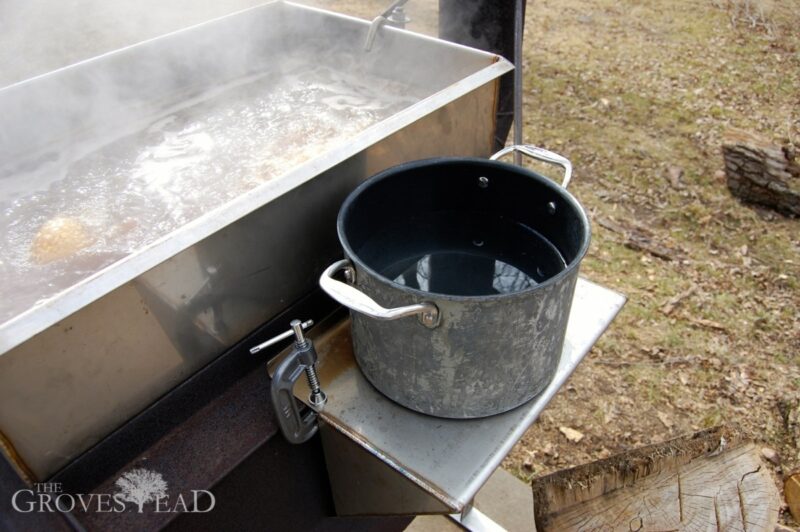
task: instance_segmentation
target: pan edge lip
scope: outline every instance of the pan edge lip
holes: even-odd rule
[[[357,186],[347,197],[340,207],[337,217],[337,236],[347,258],[379,282],[387,286],[413,296],[420,300],[431,300],[458,303],[485,301],[498,301],[509,300],[516,297],[528,297],[538,291],[542,291],[576,273],[587,253],[591,242],[591,224],[583,207],[570,191],[548,178],[528,169],[505,162],[473,157],[434,157],[399,164],[386,169],[369,178]],[[498,167],[521,174],[552,189],[565,198],[575,210],[585,229],[583,240],[577,254],[563,270],[534,286],[519,291],[497,294],[475,295],[458,295],[424,291],[399,284],[381,274],[365,263],[351,247],[344,230],[344,220],[351,206],[362,192],[379,182],[393,177],[398,173],[414,170],[419,167],[442,166],[465,163],[492,168]]]

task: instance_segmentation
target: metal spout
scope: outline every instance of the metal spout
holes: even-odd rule
[[[372,48],[376,36],[379,30],[384,25],[386,24],[403,29],[410,20],[406,15],[403,7],[409,0],[395,0],[387,9],[373,20],[370,26],[364,46],[364,51],[369,52]]]

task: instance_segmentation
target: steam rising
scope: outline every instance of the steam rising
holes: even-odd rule
[[[234,12],[264,3],[264,0],[139,0],[135,2],[99,0],[77,0],[65,1],[43,0],[0,0],[0,88],[89,58]]]
[[[484,19],[488,16],[484,12],[491,3],[484,0],[442,0],[440,4],[441,10],[439,17],[439,35],[444,39],[462,43],[469,43],[470,46],[485,50],[492,49],[493,44],[496,43],[500,28],[495,25],[485,23]],[[507,0],[509,4],[513,4],[513,0]]]
[[[415,103],[426,95],[406,82],[393,81],[373,73],[376,58],[360,57],[361,37],[338,38],[336,47],[314,19],[292,20],[276,7],[234,24],[224,21],[191,30],[0,90],[0,246],[5,251],[0,259],[0,323],[222,205],[343,142],[381,120]],[[279,29],[294,22],[302,31],[286,34]]]
[[[184,31],[62,70],[0,89],[0,279],[0,324],[201,216],[343,142],[383,119],[482,67],[481,62],[448,62],[447,50],[437,49],[437,61],[431,61],[427,41],[418,42],[413,50],[399,48],[393,29],[383,29],[371,53],[362,50],[366,27],[348,21],[334,27],[324,18],[285,9],[279,4]],[[124,11],[133,7],[88,4],[69,8],[36,0],[29,3],[0,3],[0,21],[37,28],[54,18],[80,17],[94,6],[94,22],[106,20],[113,31],[100,36],[87,33],[74,50],[58,48],[59,24],[48,39],[30,42],[25,64],[6,58],[0,85],[85,57],[98,40],[110,48],[129,43],[133,34],[148,36],[194,22],[209,15],[189,0],[179,0],[170,7],[182,17],[167,17],[155,6],[147,18]],[[3,37],[12,50],[23,47],[19,30]],[[148,12],[149,0],[135,8],[137,14]],[[236,0],[225,7],[244,6],[253,0]],[[466,9],[457,25],[472,16]],[[382,52],[393,48],[390,60]],[[55,9],[42,19],[44,9]]]

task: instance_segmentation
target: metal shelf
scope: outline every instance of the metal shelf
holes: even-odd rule
[[[350,339],[350,319],[316,326],[309,335],[314,340],[320,360],[318,367],[323,390],[328,394],[328,402],[320,413],[323,428],[334,427],[338,433],[334,440],[342,435],[358,445],[372,457],[387,465],[398,475],[433,498],[447,513],[460,513],[468,509],[477,492],[562,386],[621,309],[627,299],[621,294],[580,278],[577,284],[561,361],[554,379],[541,395],[510,412],[486,418],[470,420],[456,420],[437,418],[411,411],[386,398],[365,380],[353,357]],[[338,511],[349,505],[347,497],[337,493],[336,483],[345,480],[352,483],[362,471],[351,463],[344,469],[341,457],[328,449],[341,446],[322,433]],[[365,513],[393,513],[392,508],[371,508],[361,489],[357,506]],[[401,513],[438,513],[436,509],[415,508],[410,500]],[[308,398],[308,389],[300,380],[294,393],[302,400]],[[369,494],[367,498],[381,499],[380,494]],[[374,482],[376,487],[386,482]]]

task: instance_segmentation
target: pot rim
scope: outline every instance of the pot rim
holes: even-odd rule
[[[413,295],[422,300],[431,299],[457,302],[464,301],[491,300],[491,301],[526,295],[546,288],[557,283],[577,269],[588,251],[591,239],[591,225],[583,207],[569,191],[552,180],[536,172],[513,164],[474,157],[435,157],[402,163],[382,171],[358,185],[347,197],[340,208],[337,218],[337,233],[340,243],[344,250],[346,257],[377,280],[401,291]],[[364,262],[352,248],[344,232],[344,218],[358,196],[366,189],[381,181],[391,178],[397,173],[415,169],[421,167],[447,165],[454,163],[468,163],[491,168],[499,167],[528,177],[558,193],[574,208],[586,230],[579,251],[570,263],[559,273],[532,287],[517,291],[499,294],[475,295],[457,295],[425,291],[399,284],[379,273]]]

